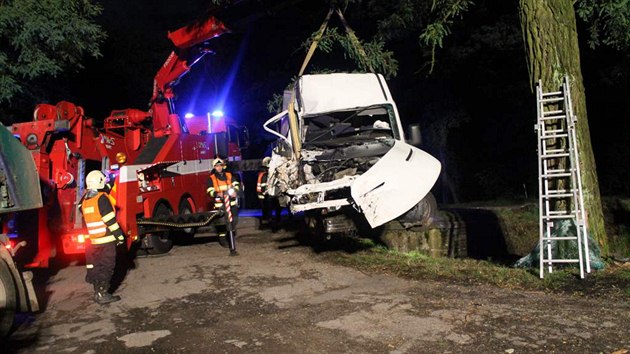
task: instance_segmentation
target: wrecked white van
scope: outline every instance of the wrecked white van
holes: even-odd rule
[[[334,74],[305,75],[300,77],[293,92],[284,97],[292,101],[285,110],[264,123],[264,129],[278,137],[280,141],[272,154],[269,168],[268,193],[279,198],[281,205],[290,207],[292,212],[305,212],[308,225],[327,234],[352,231],[366,221],[372,229],[399,217],[409,224],[427,224],[435,210],[435,202],[430,190],[438,178],[441,166],[437,159],[406,142],[397,109],[384,78],[379,74],[355,74],[338,73]]]

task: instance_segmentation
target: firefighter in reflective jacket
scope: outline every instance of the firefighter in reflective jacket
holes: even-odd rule
[[[117,221],[113,202],[105,191],[106,178],[102,171],[90,171],[86,178],[87,191],[79,207],[81,211],[88,230],[90,241],[86,248],[86,266],[87,270],[86,281],[94,285],[94,300],[101,305],[121,300],[119,296],[112,295],[109,291],[110,284],[114,271],[116,260],[116,246],[125,243],[124,235]]]
[[[240,188],[240,182],[229,171],[225,171],[225,162],[218,158],[213,161],[213,170],[208,181],[207,194],[214,198],[214,205],[215,209],[220,209],[224,208],[224,199],[225,195],[229,195],[231,213],[233,219],[232,226],[235,231],[238,220],[238,208],[237,193]],[[229,244],[226,237],[226,229],[219,227],[218,230],[219,242],[223,247],[227,247]]]
[[[271,196],[266,193],[268,186],[268,177],[269,163],[271,159],[270,157],[265,157],[262,161],[262,169],[258,172],[257,187],[257,192],[258,198],[261,203],[262,215],[260,222],[260,229],[272,223],[272,211],[275,210],[275,223],[271,225],[274,231],[280,225],[281,209],[277,200],[278,199]]]

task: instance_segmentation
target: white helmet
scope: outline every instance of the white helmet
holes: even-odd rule
[[[94,170],[94,171],[89,172],[87,176],[86,177],[86,185],[87,189],[91,189],[95,190],[102,189],[105,187],[106,177],[102,172],[98,170]]]
[[[271,158],[269,157],[265,157],[262,161],[262,166],[265,167],[269,167],[269,165]]]
[[[221,165],[225,165],[224,161],[222,159],[218,158],[217,158],[213,160],[212,166],[215,167],[215,166],[220,164]]]

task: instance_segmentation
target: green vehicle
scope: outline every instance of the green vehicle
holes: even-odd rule
[[[39,186],[39,177],[31,154],[0,122],[0,221],[2,221],[8,214],[42,207],[42,198]],[[0,338],[9,334],[13,324],[15,312],[27,312],[38,311],[39,307],[32,283],[32,272],[20,272],[13,259],[16,251],[22,245],[18,244],[14,245],[8,235],[2,234],[0,230]]]

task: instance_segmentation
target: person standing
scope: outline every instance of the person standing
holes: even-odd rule
[[[109,290],[116,263],[116,246],[124,244],[125,238],[117,220],[113,201],[105,191],[106,183],[106,177],[101,171],[93,170],[86,177],[86,193],[78,207],[82,213],[89,235],[89,241],[86,248],[86,266],[87,270],[86,281],[94,286],[94,301],[102,305],[121,300],[120,296],[112,295]]]
[[[268,188],[268,177],[269,165],[271,158],[266,156],[262,161],[261,169],[258,173],[257,184],[257,195],[261,205],[262,214],[260,222],[260,228],[270,225],[274,232],[279,227],[281,219],[281,208],[278,202],[277,198],[273,197],[266,193]],[[275,210],[275,222],[272,223],[272,214]]]
[[[215,209],[224,209],[224,199],[226,195],[229,197],[229,205],[232,218],[231,227],[233,232],[235,232],[238,221],[238,205],[237,194],[240,189],[240,183],[231,172],[225,170],[225,165],[224,161],[217,157],[213,162],[213,168],[208,183],[207,194],[214,198],[214,205]],[[218,227],[219,242],[224,248],[230,245],[226,237],[229,230],[228,224],[225,228]]]

